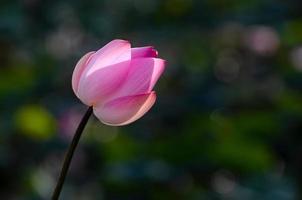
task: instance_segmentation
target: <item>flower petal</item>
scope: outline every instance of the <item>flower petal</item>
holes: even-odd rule
[[[120,40],[118,39],[110,42],[102,48],[97,51],[92,57],[89,63],[89,69],[88,67],[86,73],[90,74],[97,70],[108,66],[111,65],[126,61],[131,59],[131,46],[129,42],[124,40]]]
[[[135,59],[131,60],[131,64],[129,72],[127,77],[125,81],[121,87],[114,96],[113,98],[118,98],[118,97],[134,95],[138,94],[149,93],[153,88],[164,69],[165,65],[165,61],[161,59],[157,58],[138,58],[140,59]]]
[[[133,60],[133,58],[150,57],[156,57],[158,56],[158,52],[151,46],[146,46],[148,47],[141,47],[135,48],[131,48],[131,56]]]
[[[101,104],[109,98],[113,94],[116,92],[127,77],[128,71],[129,71],[130,61],[123,62],[108,66],[104,68],[101,68],[89,74],[85,73],[81,76],[80,82],[78,88],[78,95],[82,102],[89,106],[97,104]]]
[[[103,105],[94,107],[94,113],[100,121],[101,121],[105,124],[109,125],[118,126],[125,125],[133,122],[141,117],[154,105],[156,98],[155,92],[150,92],[150,93],[131,96],[122,97],[111,101]]]
[[[82,74],[87,65],[87,64],[91,57],[94,53],[93,51],[86,54],[80,59],[76,65],[72,75],[72,88],[75,94],[77,95],[79,81]]]

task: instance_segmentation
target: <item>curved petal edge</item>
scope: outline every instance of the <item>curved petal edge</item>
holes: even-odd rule
[[[95,52],[94,51],[86,53],[81,59],[80,59],[76,65],[72,75],[72,88],[75,94],[77,94],[78,90],[78,88],[79,82],[83,72],[86,68],[88,63],[92,56]]]
[[[100,121],[101,121],[105,124],[113,126],[119,126],[126,125],[135,121],[142,117],[145,113],[149,111],[154,104],[156,99],[156,93],[153,91],[149,93],[130,96],[121,97],[108,102],[103,105],[94,107],[94,113]]]
[[[86,71],[87,74],[90,74],[102,68],[122,62],[126,61],[131,60],[131,45],[128,41],[124,40],[117,39],[110,42],[103,47],[97,51],[95,53],[92,57],[88,64],[89,65]]]
[[[131,60],[131,65],[126,79],[119,91],[116,93],[114,98],[116,98],[124,96],[128,96],[138,94],[142,94],[151,92],[156,83],[163,72],[165,68],[165,62],[163,59],[157,58],[137,58],[139,59],[135,59]]]

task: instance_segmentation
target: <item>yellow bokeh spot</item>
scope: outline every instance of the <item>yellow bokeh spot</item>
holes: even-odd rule
[[[31,105],[23,107],[16,112],[15,119],[15,123],[18,130],[24,135],[33,139],[39,140],[43,140],[50,139],[56,132],[56,121],[54,117],[44,108],[38,105]]]

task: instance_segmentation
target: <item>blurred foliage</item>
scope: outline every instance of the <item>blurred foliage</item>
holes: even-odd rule
[[[26,106],[16,112],[15,123],[15,127],[19,129],[20,132],[34,139],[42,140],[44,139],[48,139],[52,136],[53,136],[56,131],[55,129],[56,123],[55,119],[50,115],[50,113],[42,107],[34,106]]]
[[[110,127],[103,125],[95,119],[91,119],[78,148],[62,195],[62,199],[86,200],[103,199],[109,200],[124,199],[183,199],[188,200],[211,199],[241,199],[285,200],[302,199],[302,134],[302,3],[297,0],[229,0],[75,0],[14,0],[2,0],[0,7],[0,131],[0,172],[1,180],[0,199],[49,199],[60,169],[64,154],[85,109],[71,90],[70,81],[74,65],[84,53],[99,48],[114,38],[128,39],[135,46],[153,45],[158,51],[160,56],[168,61],[168,65],[156,88],[158,99],[151,112],[135,123],[125,127]]]

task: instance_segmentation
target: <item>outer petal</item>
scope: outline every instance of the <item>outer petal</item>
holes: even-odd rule
[[[127,77],[128,71],[129,71],[130,61],[127,61],[119,63],[103,68],[101,68],[89,74],[85,73],[81,76],[80,82],[78,88],[78,94],[83,103],[90,106],[97,104],[101,104],[107,100],[112,94],[116,92]]]
[[[158,55],[158,53],[152,46],[148,46],[146,47],[132,48],[131,51],[131,55],[132,59],[134,58],[151,57],[157,57]]]
[[[118,39],[112,41],[96,52],[92,57],[89,63],[89,67],[87,69],[86,73],[90,74],[91,73],[100,69],[108,66],[111,65],[126,61],[131,59],[131,46],[129,42],[124,40],[120,40]]]
[[[155,92],[150,92],[150,93],[131,96],[122,97],[111,101],[101,106],[94,107],[94,113],[100,121],[108,125],[119,126],[128,124],[133,122],[141,117],[154,105],[156,98]]]
[[[164,69],[165,65],[165,61],[161,59],[157,58],[138,58],[140,59],[135,59],[131,60],[131,64],[129,72],[127,78],[120,89],[115,93],[113,98],[118,98],[118,97],[134,95],[138,94],[149,93],[153,88]]]
[[[76,65],[72,75],[72,88],[75,94],[77,95],[79,81],[82,74],[87,65],[87,64],[94,52],[90,52],[86,54],[78,61],[78,63]]]

